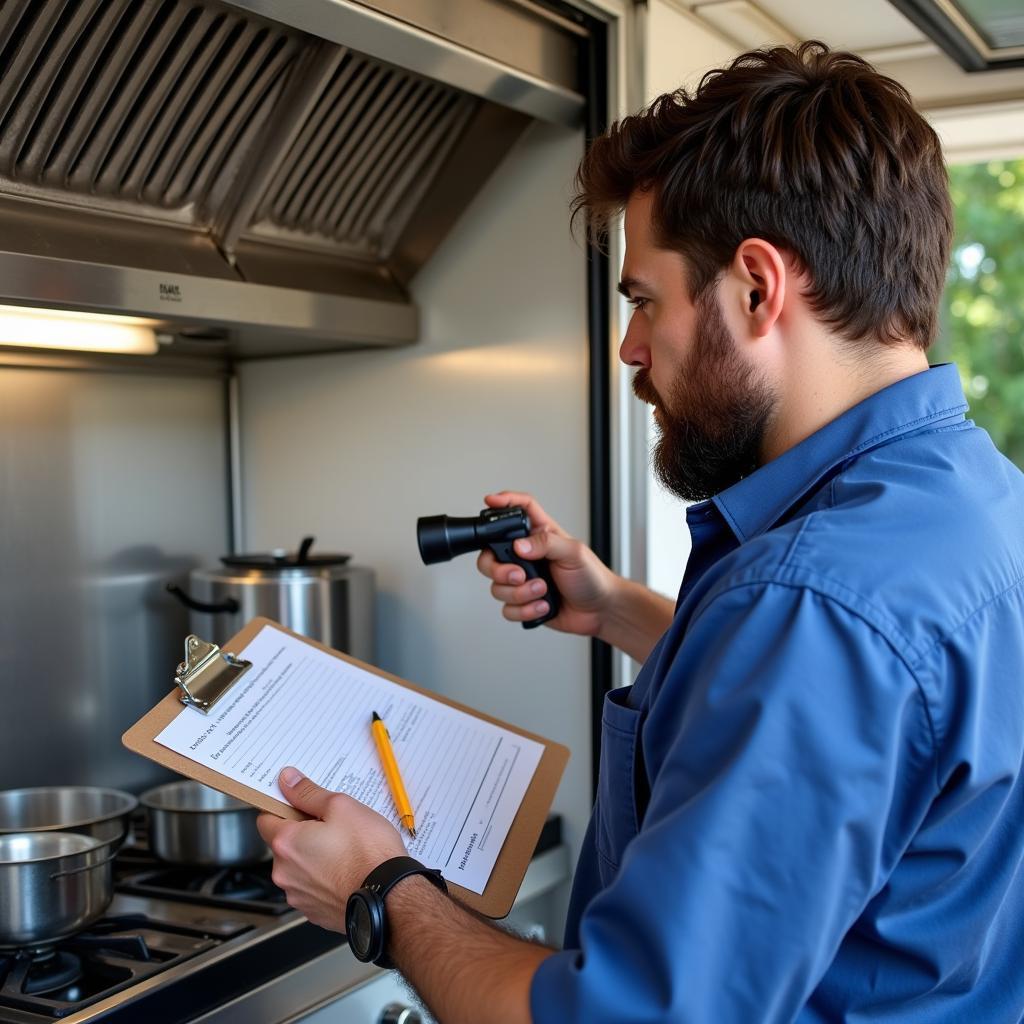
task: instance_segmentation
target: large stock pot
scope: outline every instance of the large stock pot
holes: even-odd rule
[[[375,581],[372,569],[349,564],[350,555],[312,553],[313,537],[306,537],[296,552],[276,550],[269,553],[223,556],[222,567],[190,571],[188,592],[170,583],[167,588],[190,609],[190,631],[210,642],[222,644],[256,616],[266,616],[303,635],[370,663],[374,662],[374,617]]]

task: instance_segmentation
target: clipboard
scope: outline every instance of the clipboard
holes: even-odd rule
[[[504,918],[511,908],[524,877],[570,754],[568,748],[447,698],[332,649],[264,617],[256,617],[220,648],[192,635],[185,640],[185,658],[175,673],[175,688],[122,735],[125,748],[260,809],[293,820],[305,820],[307,816],[290,805],[236,781],[161,744],[154,738],[189,704],[206,714],[252,666],[234,653],[243,651],[264,626],[271,626],[312,647],[432,699],[541,744],[544,750],[490,875],[482,895],[448,881],[450,894],[464,905],[490,918]]]

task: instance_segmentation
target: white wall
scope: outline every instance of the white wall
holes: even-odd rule
[[[705,72],[728,62],[738,53],[737,49],[687,11],[675,0],[651,0],[648,9],[646,32],[645,100],[649,100],[662,93],[673,91],[682,86],[692,90]]]
[[[646,27],[645,102],[683,86],[692,90],[706,71],[723,65],[736,55],[736,49],[671,0],[651,0]],[[690,539],[685,520],[685,504],[662,487],[649,471],[646,477],[646,583],[655,590],[674,598],[678,590],[690,549]],[[651,415],[646,411],[648,451],[656,433]]]
[[[250,548],[293,547],[304,533],[316,534],[319,547],[349,551],[378,572],[378,663],[385,669],[568,745],[574,753],[554,806],[564,815],[574,854],[590,814],[589,649],[587,641],[544,629],[528,632],[503,620],[469,554],[449,564],[423,567],[414,541],[417,516],[437,514],[475,515],[487,490],[506,488],[532,489],[565,527],[585,537],[588,527],[587,353],[585,254],[567,231],[567,194],[583,145],[581,135],[536,124],[529,129],[414,283],[423,318],[421,342],[406,349],[247,364],[241,370],[242,459],[246,541]]]

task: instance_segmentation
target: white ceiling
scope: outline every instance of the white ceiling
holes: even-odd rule
[[[851,49],[864,55],[884,71],[899,79],[912,91],[919,106],[929,108],[1024,98],[1024,69],[965,73],[886,0],[667,0],[673,6],[693,14],[723,38],[742,47],[812,38],[819,38],[835,48]]]
[[[818,38],[831,43],[833,40],[847,48],[857,50],[899,45],[921,41],[925,37],[886,0],[797,0],[759,0],[754,6],[759,6],[800,39]]]
[[[734,52],[769,43],[787,43],[817,37],[835,48],[854,50],[873,62],[879,70],[905,84],[919,108],[927,113],[944,139],[951,161],[1024,151],[1024,68],[966,73],[890,4],[889,0],[661,0],[699,22]],[[709,60],[718,60],[717,54],[709,54]]]

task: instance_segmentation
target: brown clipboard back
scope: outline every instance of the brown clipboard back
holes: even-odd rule
[[[376,668],[294,632],[268,618],[257,617],[221,647],[222,651],[238,654],[251,642],[263,627],[269,625],[339,659],[365,669],[402,686],[542,744],[543,754],[499,854],[483,894],[477,894],[450,882],[450,893],[463,904],[488,917],[501,918],[508,914],[522,882],[569,756],[568,748],[521,729]],[[128,749],[177,772],[281,817],[302,821],[306,816],[289,805],[235,781],[156,742],[155,737],[184,709],[179,697],[180,691],[175,687],[152,709],[124,733],[121,741]]]

